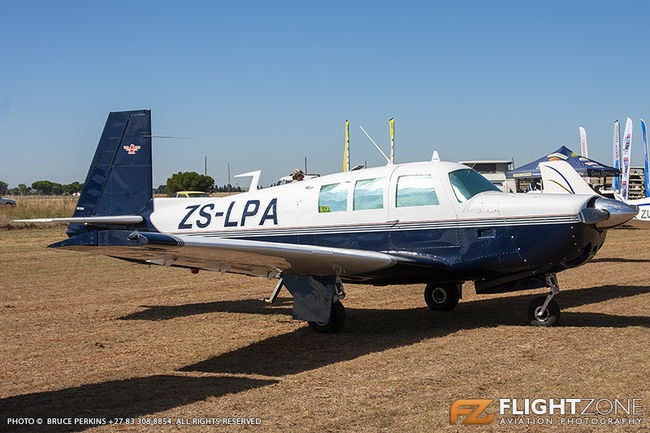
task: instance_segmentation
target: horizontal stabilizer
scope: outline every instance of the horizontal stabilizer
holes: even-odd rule
[[[57,218],[48,218],[24,219],[14,220],[15,222],[32,223],[68,222],[73,223],[106,224],[117,224],[121,225],[128,224],[137,224],[143,222],[143,217],[136,215],[123,215],[121,216],[97,216],[79,217]]]

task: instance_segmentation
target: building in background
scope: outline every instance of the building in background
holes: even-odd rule
[[[476,160],[474,161],[459,161],[459,163],[466,165],[480,173],[489,180],[496,186],[505,192],[515,192],[515,188],[516,184],[514,179],[508,179],[506,173],[512,169],[514,164],[514,160]]]

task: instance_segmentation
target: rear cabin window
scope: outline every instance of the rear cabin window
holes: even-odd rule
[[[435,191],[433,179],[430,175],[407,175],[398,177],[396,192],[396,207],[424,206],[435,205],[439,205],[439,201]]]
[[[355,183],[353,201],[353,209],[356,210],[379,209],[383,208],[384,204],[383,203],[385,180],[384,178],[376,178],[372,179],[359,180]]]
[[[349,182],[342,182],[344,183],[330,184],[321,186],[319,196],[319,202],[318,204],[320,213],[338,212],[347,210],[347,202],[349,186]]]

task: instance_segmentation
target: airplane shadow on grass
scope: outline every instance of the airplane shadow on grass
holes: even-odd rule
[[[650,263],[650,259],[637,259],[621,258],[615,257],[617,258],[602,257],[604,258],[596,258],[591,260],[590,263]]]
[[[347,325],[342,333],[333,335],[313,333],[307,326],[283,335],[276,336],[180,369],[180,371],[227,374],[257,374],[271,377],[263,379],[230,376],[208,377],[190,377],[179,375],[158,375],[92,384],[55,391],[19,395],[0,399],[0,423],[3,431],[81,431],[92,426],[76,425],[7,426],[7,418],[105,418],[107,423],[112,417],[135,418],[201,401],[209,397],[218,397],[278,383],[280,377],[307,371],[389,349],[410,345],[428,338],[442,337],[462,329],[524,325],[530,295],[520,295],[463,302],[451,313],[433,312],[424,307],[399,310],[388,310],[348,308]],[[256,314],[282,313],[291,314],[291,308],[270,306],[258,300],[243,300],[173,306],[155,307],[124,317],[128,320],[163,320],[195,314],[223,312],[246,312]],[[650,286],[625,287],[608,285],[583,289],[561,291],[558,301],[562,309],[601,302],[616,298],[633,296],[650,292]],[[560,326],[597,327],[620,327],[637,326],[650,327],[650,318],[643,316],[621,316],[587,312],[565,312],[560,317]],[[288,305],[291,299],[283,298],[280,305]]]
[[[353,359],[368,354],[413,344],[428,338],[440,337],[465,329],[502,326],[524,326],[526,322],[528,304],[533,296],[524,295],[463,302],[451,313],[433,312],[424,307],[399,310],[347,309],[347,321],[343,332],[335,335],[317,334],[305,327],[290,333],[273,337],[183,368],[181,370],[213,373],[254,374],[279,377],[319,368],[331,364]],[[608,285],[584,289],[562,291],[558,301],[561,308],[571,308],[621,297],[627,297],[650,292],[650,286],[625,287]],[[561,313],[559,326],[572,327],[617,327],[640,326],[650,328],[650,318],[643,316],[622,316],[588,312],[565,312]]]
[[[48,425],[47,418],[84,418],[105,419],[106,425],[115,418],[135,418],[204,400],[212,396],[217,397],[277,383],[277,380],[265,380],[236,377],[192,377],[168,375],[153,376],[91,384],[55,391],[19,395],[0,399],[0,424],[2,431],[81,431],[94,426],[77,423],[70,425]],[[8,425],[8,418],[24,418],[40,418],[44,422],[40,425]],[[95,426],[103,422],[96,421]]]
[[[133,313],[119,318],[119,320],[148,320],[153,321],[170,319],[201,314],[220,312],[256,314],[281,314],[279,313],[291,314],[292,298],[278,298],[272,305],[264,302],[258,299],[247,299],[232,301],[221,301],[205,303],[198,303],[175,306],[154,306],[142,305],[146,309],[142,311]]]

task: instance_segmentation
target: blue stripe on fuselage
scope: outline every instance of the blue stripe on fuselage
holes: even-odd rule
[[[241,236],[238,232],[238,239],[331,247],[338,248],[415,254],[434,259],[441,258],[451,266],[452,278],[461,281],[484,278],[544,267],[561,269],[578,265],[592,257],[604,241],[605,234],[588,225],[577,223],[559,223],[557,224],[511,225],[507,226],[499,225],[477,227],[398,230],[390,230],[333,232],[297,234]],[[423,273],[423,281],[431,277]],[[414,280],[413,275],[408,274],[409,280]],[[414,272],[407,268],[404,272]]]

